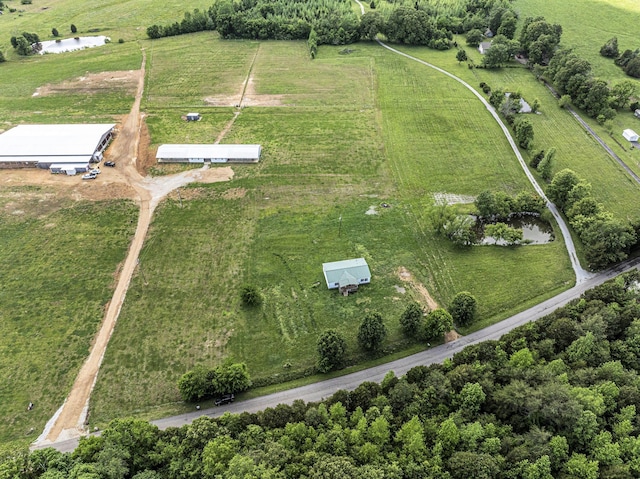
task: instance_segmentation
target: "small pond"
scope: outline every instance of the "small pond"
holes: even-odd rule
[[[107,41],[107,36],[91,36],[89,37],[84,37],[70,38],[61,40],[45,41],[41,42],[42,46],[42,50],[39,52],[40,54],[51,53],[61,53],[66,52],[99,46],[103,46]]]
[[[554,240],[553,227],[538,216],[530,215],[509,218],[511,219],[502,222],[513,228],[522,229],[523,233],[523,240],[522,245],[533,244],[546,244]],[[496,242],[493,237],[485,237],[481,229],[479,235],[479,243],[487,245],[505,245],[504,239]]]

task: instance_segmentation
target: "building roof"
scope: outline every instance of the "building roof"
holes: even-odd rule
[[[0,161],[50,161],[53,156],[56,162],[61,163],[76,162],[75,158],[70,162],[70,157],[82,156],[87,158],[82,161],[88,161],[95,151],[103,136],[113,129],[114,124],[58,124],[54,125],[19,125],[0,135]]]
[[[363,257],[354,259],[345,260],[327,263],[323,263],[323,272],[328,286],[335,283],[339,283],[341,287],[350,284],[358,284],[358,279],[369,278],[371,277],[370,270],[366,261]]]
[[[492,42],[488,41],[490,42],[481,42],[479,46],[479,50],[484,51],[485,51],[491,48],[492,44]]]
[[[244,145],[196,144],[166,144],[159,147],[156,156],[157,159],[203,158],[208,159],[217,158],[224,159],[260,159],[261,145]]]
[[[623,132],[623,137],[628,140],[631,141],[637,141],[639,137],[639,135],[634,131],[630,129],[625,129]]]

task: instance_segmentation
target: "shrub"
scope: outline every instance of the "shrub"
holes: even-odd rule
[[[118,41],[119,44],[121,44],[125,42],[124,39],[120,38]]]
[[[241,299],[243,304],[250,307],[259,306],[262,302],[262,297],[259,291],[255,286],[251,285],[246,285],[242,287],[241,294]]]
[[[51,31],[53,36],[56,37],[60,36],[59,35],[59,33],[57,29],[55,28],[54,27]]]
[[[419,331],[418,330],[423,320],[423,311],[421,305],[416,302],[411,302],[402,314],[399,321],[403,332],[408,336],[412,336]]]

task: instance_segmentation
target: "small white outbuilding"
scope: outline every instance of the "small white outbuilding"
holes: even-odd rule
[[[630,129],[627,129],[623,131],[623,137],[627,140],[631,142],[637,142],[639,139],[639,135],[634,131]]]

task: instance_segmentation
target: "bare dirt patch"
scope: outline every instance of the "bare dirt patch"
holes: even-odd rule
[[[126,71],[116,71],[96,73],[87,73],[86,75],[56,84],[47,84],[37,88],[32,96],[47,96],[62,93],[76,93],[89,94],[96,93],[108,90],[110,91],[115,89],[128,91],[132,93],[135,92],[140,73],[140,70],[130,70]]]
[[[449,331],[450,332],[445,333],[445,343],[448,343],[456,340],[462,337],[457,331],[453,330]]]
[[[247,83],[244,96],[242,100],[242,106],[283,106],[283,101],[286,95],[280,94],[274,94],[270,95],[266,94],[258,94],[256,91],[255,84],[253,76],[250,76]]]
[[[142,176],[146,176],[150,168],[156,164],[156,156],[157,148],[150,149],[150,144],[151,142],[150,135],[147,124],[144,120],[144,116],[142,116],[141,120],[139,141],[138,146],[136,166],[137,170]]]
[[[407,283],[418,293],[419,297],[419,301],[426,305],[429,310],[434,310],[438,308],[438,304],[432,297],[426,288],[422,283],[415,281],[411,273],[402,265],[397,272],[399,279]]]
[[[454,194],[450,193],[435,193],[434,196],[435,204],[438,205],[468,204],[472,203],[476,200],[474,196]]]
[[[244,198],[246,196],[247,190],[244,188],[233,188],[224,192],[223,197],[224,199],[228,199],[228,200]]]

